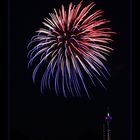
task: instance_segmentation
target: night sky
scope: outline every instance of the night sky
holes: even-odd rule
[[[17,0],[10,0],[10,7],[9,9],[10,13],[9,18],[10,20],[9,24],[10,28],[9,63],[9,105],[10,109],[9,113],[10,123],[9,121],[10,139],[13,140],[94,140],[102,140],[102,126],[108,105],[113,118],[111,125],[112,135],[112,140],[130,140],[131,134],[131,61],[131,51],[130,12],[130,0],[119,0],[115,1],[111,0],[95,0],[97,9],[101,9],[105,11],[104,17],[112,21],[111,22],[110,27],[118,34],[112,37],[115,41],[111,44],[115,51],[107,58],[108,62],[106,65],[111,75],[106,84],[107,90],[105,90],[98,85],[97,88],[91,87],[90,92],[92,98],[90,101],[86,96],[81,98],[75,97],[64,98],[63,96],[58,97],[52,92],[48,90],[43,96],[40,92],[40,89],[38,85],[33,84],[32,79],[32,70],[27,70],[27,65],[28,61],[27,56],[27,45],[31,38],[40,27],[43,27],[41,23],[44,17],[48,16],[48,12],[53,12],[53,8],[59,8],[63,2],[66,7],[72,0],[41,0],[37,1],[33,0],[25,0],[21,1]],[[92,1],[90,0],[84,0],[84,5]],[[78,4],[79,0],[73,0],[74,4]]]

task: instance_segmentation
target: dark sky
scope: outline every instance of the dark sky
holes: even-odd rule
[[[37,1],[33,0],[25,0],[21,1],[17,0],[10,0],[10,7],[9,9],[10,13],[9,17],[10,21],[9,23],[10,27],[9,66],[9,70],[10,74],[9,79],[10,113],[9,115],[10,121],[9,125],[11,134],[11,140],[77,140],[89,140],[93,139],[102,140],[102,124],[106,111],[107,106],[110,106],[110,110],[113,118],[112,123],[112,140],[130,140],[131,116],[130,118],[131,110],[131,64],[131,48],[130,15],[130,4],[129,0],[119,0],[115,1],[111,0],[103,1],[105,0],[95,0],[97,7],[103,9],[105,12],[105,18],[112,20],[110,25],[114,31],[118,33],[113,39],[115,40],[112,44],[115,51],[108,58],[108,62],[107,66],[110,72],[111,77],[107,83],[107,91],[97,86],[97,89],[91,88],[93,89],[89,92],[95,96],[90,100],[84,97],[82,98],[68,98],[58,97],[50,91],[41,96],[39,87],[33,84],[31,75],[31,71],[27,69],[27,51],[26,47],[34,33],[42,26],[42,19],[48,15],[48,12],[52,12],[54,8],[60,7],[62,3],[67,6],[71,0],[41,0]],[[91,2],[91,0],[85,0],[84,4]],[[76,4],[80,1],[76,0],[72,2]]]

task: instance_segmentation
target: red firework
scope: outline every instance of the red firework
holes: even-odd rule
[[[37,61],[38,63],[34,70],[33,75],[33,81],[35,81],[35,77],[38,70],[42,64],[46,63],[46,69],[42,77],[41,84],[41,91],[46,87],[51,88],[50,79],[53,78],[54,80],[54,84],[56,93],[60,92],[60,87],[63,92],[64,96],[66,96],[66,87],[73,96],[73,88],[79,97],[80,95],[80,90],[79,79],[81,82],[89,98],[89,95],[84,80],[83,69],[93,84],[95,84],[93,79],[96,79],[103,85],[100,79],[101,76],[105,78],[108,72],[102,61],[103,60],[107,60],[105,56],[109,54],[113,49],[108,46],[109,42],[112,41],[111,36],[114,32],[110,31],[112,30],[104,25],[110,21],[102,18],[103,10],[98,10],[91,14],[88,12],[96,5],[92,2],[81,10],[82,1],[76,6],[71,3],[69,5],[68,12],[66,12],[64,6],[62,5],[61,9],[58,10],[54,9],[54,13],[49,14],[51,18],[45,18],[43,23],[45,27],[39,30],[37,35],[32,38],[29,46],[32,44],[37,43],[29,52],[28,54],[30,57],[29,65],[31,65],[33,61]]]

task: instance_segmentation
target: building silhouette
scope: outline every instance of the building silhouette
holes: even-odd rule
[[[112,118],[112,116],[110,114],[109,107],[107,113],[107,114],[104,119],[103,128],[103,140],[112,140],[111,137],[111,129],[110,125]]]

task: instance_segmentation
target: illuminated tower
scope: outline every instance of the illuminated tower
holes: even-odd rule
[[[105,118],[105,122],[103,124],[103,140],[111,140],[111,134],[110,123],[112,119],[112,118],[109,111],[108,110],[106,117]]]

